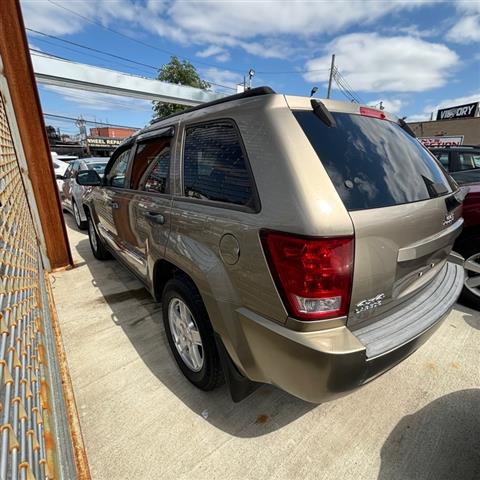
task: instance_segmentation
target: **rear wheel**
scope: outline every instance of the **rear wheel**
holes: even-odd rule
[[[77,227],[81,230],[85,230],[87,227],[87,222],[82,220],[81,218],[79,209],[75,200],[72,200],[72,206],[73,214]]]
[[[167,282],[162,295],[162,302],[163,318],[167,339],[175,359],[182,372],[189,381],[197,387],[203,390],[212,390],[223,382],[223,375],[211,325],[203,302],[193,282],[185,275],[180,275]]]
[[[459,248],[459,252],[465,257],[465,265],[466,277],[464,287],[462,292],[461,299],[465,304],[474,308],[480,311],[480,237],[471,237],[463,242],[462,248]]]
[[[111,255],[105,247],[102,242],[98,235],[92,218],[89,215],[87,221],[88,225],[88,229],[89,239],[93,255],[100,260],[106,260],[111,258]]]

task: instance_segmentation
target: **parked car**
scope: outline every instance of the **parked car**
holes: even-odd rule
[[[480,146],[472,146],[465,145],[461,146],[452,146],[431,148],[430,150],[455,180],[460,184],[475,182],[480,182]]]
[[[67,169],[62,177],[57,180],[61,182],[60,193],[62,208],[73,214],[76,224],[79,229],[86,229],[87,225],[87,218],[84,210],[82,198],[85,192],[85,187],[81,186],[75,181],[75,177],[78,172],[88,170],[95,171],[101,177],[102,177],[109,158],[101,157],[89,157],[75,160],[69,164]]]
[[[469,191],[464,203],[463,215],[465,222],[463,230],[453,248],[466,258],[465,266],[466,272],[465,284],[461,298],[470,306],[480,310],[480,146],[463,145],[430,148],[430,150],[460,186],[468,187]]]
[[[93,171],[78,172],[77,183],[93,187],[83,198],[93,256],[102,260],[112,255],[143,280],[155,299],[162,303],[164,328],[174,358],[187,379],[202,390],[210,390],[226,379],[235,402],[243,398],[260,383],[271,383],[309,402],[321,402],[366,383],[402,360],[427,340],[453,306],[463,287],[464,271],[460,257],[450,252],[462,227],[461,192],[430,154],[414,139],[406,123],[385,112],[356,104],[280,95],[265,86],[197,107],[154,123],[122,143],[113,154],[102,179]]]
[[[58,189],[61,190],[63,186],[63,180],[65,176],[65,173],[70,165],[66,162],[53,158],[52,161],[54,169],[55,176]]]

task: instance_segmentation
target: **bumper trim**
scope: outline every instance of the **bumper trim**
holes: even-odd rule
[[[427,287],[419,294],[415,300],[409,303],[407,308],[402,309],[384,318],[362,328],[357,329],[352,332],[366,348],[367,361],[370,361],[402,347],[421,335],[439,321],[449,312],[461,291],[464,283],[464,272],[463,267],[448,261],[443,268]]]

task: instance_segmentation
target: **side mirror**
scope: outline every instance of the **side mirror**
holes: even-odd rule
[[[98,173],[94,170],[84,170],[78,172],[76,176],[76,181],[79,185],[86,186],[98,186],[102,185],[102,181]]]
[[[56,179],[59,180],[65,180],[65,176],[60,174],[56,174]]]

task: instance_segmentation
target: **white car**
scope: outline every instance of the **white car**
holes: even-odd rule
[[[67,160],[72,161],[70,160],[75,160],[79,157],[73,156],[63,155],[59,155],[55,152],[51,152],[52,161],[54,168],[57,186],[60,192],[63,186],[63,178],[67,169],[69,165]]]

